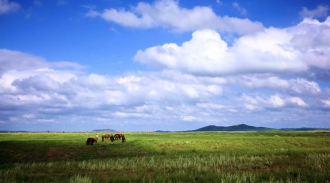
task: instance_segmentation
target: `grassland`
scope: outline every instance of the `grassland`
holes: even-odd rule
[[[293,132],[274,131],[270,132],[239,132],[235,133],[217,132],[171,133],[124,133],[127,140],[126,144],[119,141],[111,142],[107,140],[88,147],[85,142],[87,137],[96,135],[96,133],[22,133],[0,134],[0,182],[31,182],[35,183],[42,182],[134,182],[229,182],[279,182],[304,182],[311,183],[330,182],[330,132]]]

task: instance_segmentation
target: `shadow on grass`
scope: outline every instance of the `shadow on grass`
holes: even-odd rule
[[[50,161],[55,162],[55,161],[76,160],[102,159],[106,158],[117,157],[130,157],[150,155],[160,153],[153,145],[138,141],[135,141],[123,143],[121,141],[109,142],[99,142],[93,145],[87,145],[83,142],[75,143],[71,143],[68,141],[63,142],[55,141],[0,141],[0,164],[11,163],[22,163]]]

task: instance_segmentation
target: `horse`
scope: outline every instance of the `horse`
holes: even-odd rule
[[[86,145],[93,145],[94,142],[97,143],[97,139],[92,137],[88,137],[90,138],[87,138]]]
[[[122,133],[121,136],[122,142],[126,142],[126,139],[124,135]]]
[[[113,142],[115,140],[113,135],[110,136],[110,141]]]
[[[114,140],[118,140],[121,139],[121,135],[119,134],[115,134],[114,136]]]
[[[111,137],[113,135],[107,134],[106,135],[102,135],[102,142],[104,142],[104,139],[107,139]]]

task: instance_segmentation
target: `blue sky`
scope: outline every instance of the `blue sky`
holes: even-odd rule
[[[250,125],[275,128],[298,127],[311,127],[330,128],[330,29],[329,2],[325,0],[312,0],[296,1],[291,0],[267,1],[247,0],[242,1],[216,0],[177,1],[173,0],[137,1],[103,0],[96,1],[86,0],[75,1],[65,0],[0,0],[0,130],[65,131],[88,131],[108,128],[121,131],[192,130],[208,125],[229,126],[244,123]]]

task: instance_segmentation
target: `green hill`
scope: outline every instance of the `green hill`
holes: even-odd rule
[[[98,130],[93,130],[93,132],[116,132],[116,130],[110,129],[96,129]]]
[[[259,127],[251,126],[244,124],[238,124],[240,125],[227,126],[229,127],[222,126],[218,126],[212,125],[200,128],[195,130],[190,130],[193,131],[264,131],[275,130],[277,129],[263,127]]]

